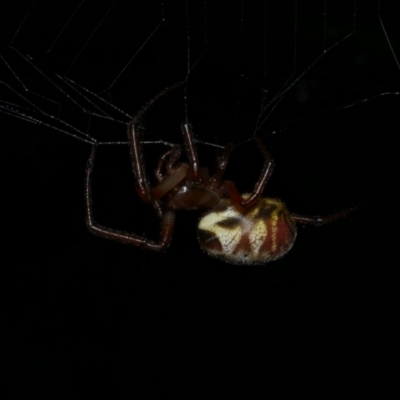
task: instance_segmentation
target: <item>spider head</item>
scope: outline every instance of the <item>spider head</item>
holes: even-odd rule
[[[292,248],[296,235],[296,225],[284,203],[278,199],[270,198],[261,198],[251,207],[245,210],[240,209],[231,199],[223,199],[220,204],[203,215],[198,225],[198,235],[200,244],[203,250],[210,255],[229,263],[245,265],[255,265],[264,264],[284,256]],[[244,194],[243,198],[249,197]]]

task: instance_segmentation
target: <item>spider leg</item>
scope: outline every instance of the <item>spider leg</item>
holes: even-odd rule
[[[138,124],[145,113],[158,99],[164,96],[172,90],[183,86],[186,82],[179,82],[164,89],[157,94],[149,101],[142,108],[131,120],[128,125],[128,138],[130,145],[130,149],[132,160],[133,169],[136,181],[136,190],[141,200],[146,203],[152,203],[153,207],[154,207],[159,218],[162,218],[162,211],[160,201],[152,199],[150,188],[142,160],[142,148],[139,137],[140,136]]]
[[[85,192],[86,214],[86,222],[89,230],[96,235],[109,239],[155,251],[160,251],[167,248],[171,242],[175,219],[175,212],[170,209],[164,210],[161,217],[162,221],[161,236],[159,242],[151,241],[144,237],[105,227],[96,223],[93,217],[92,201],[91,184],[92,174],[97,145],[93,145],[91,153],[87,164],[85,180]]]
[[[128,137],[129,141],[132,160],[133,171],[135,176],[136,186],[136,190],[141,200],[145,203],[152,203],[154,207],[159,218],[162,218],[162,213],[160,201],[152,199],[151,193],[148,181],[142,160],[142,146],[139,139],[139,130],[136,124],[130,122],[128,126]]]
[[[189,172],[189,168],[187,164],[182,163],[173,173],[169,175],[160,183],[152,189],[152,197],[154,200],[159,199],[175,187],[186,178]]]
[[[159,99],[167,94],[171,91],[177,88],[183,87],[186,83],[187,82],[179,82],[175,84],[168,87],[164,89],[158,93],[144,105],[140,111],[134,116],[130,122],[131,124],[135,124],[140,121],[140,120],[149,108]]]
[[[219,157],[218,158],[216,171],[215,172],[211,179],[213,183],[217,186],[220,186],[222,179],[227,167],[229,159],[232,149],[232,145],[228,144],[225,148],[221,156]]]
[[[194,140],[194,136],[192,128],[189,123],[182,123],[181,126],[182,131],[185,145],[185,149],[189,160],[189,164],[191,168],[192,175],[191,177],[194,182],[200,182],[200,170],[198,156],[195,145]]]
[[[345,216],[354,211],[358,210],[360,206],[355,206],[330,215],[324,216],[312,216],[296,214],[291,213],[291,216],[294,221],[303,224],[310,224],[318,226],[326,224],[336,220]]]
[[[264,165],[258,180],[255,185],[254,189],[250,194],[248,198],[244,199],[243,198],[237,189],[234,183],[230,181],[226,181],[224,185],[226,190],[234,202],[243,207],[243,208],[247,208],[251,206],[258,200],[262,193],[273,171],[275,165],[274,161],[261,142],[258,138],[254,138],[255,141],[258,147],[265,159]]]
[[[165,179],[165,175],[161,172],[165,164],[166,164],[166,169],[169,174],[173,172],[172,170],[175,163],[179,157],[182,151],[180,147],[173,147],[173,148],[169,150],[160,156],[156,170],[156,177],[159,182],[161,182]]]

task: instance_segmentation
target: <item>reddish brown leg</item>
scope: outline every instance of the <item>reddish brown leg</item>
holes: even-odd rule
[[[169,175],[160,183],[152,189],[152,197],[154,200],[159,199],[175,187],[186,178],[189,172],[189,168],[187,164],[183,163],[176,168],[174,172]]]
[[[93,216],[91,186],[91,180],[96,150],[97,145],[93,145],[91,153],[87,164],[85,182],[86,221],[89,230],[96,235],[109,239],[155,251],[160,251],[167,248],[171,241],[173,232],[175,217],[174,211],[169,209],[165,210],[162,214],[162,220],[161,237],[159,242],[151,241],[144,237],[108,228],[100,225],[95,222]]]
[[[160,201],[152,199],[151,193],[149,185],[142,160],[142,146],[140,142],[139,134],[139,130],[135,124],[129,123],[128,128],[128,137],[130,145],[130,149],[132,160],[133,171],[135,176],[136,188],[137,193],[141,200],[145,203],[152,203],[156,211],[159,218],[162,218],[162,213]]]
[[[142,146],[139,139],[139,130],[136,125],[130,123],[128,126],[128,136],[132,161],[133,170],[136,180],[136,189],[139,196],[142,201],[146,203],[150,203],[151,201],[149,186],[142,161]]]
[[[227,180],[224,185],[225,189],[234,202],[244,208],[251,207],[257,200],[261,195],[269,179],[272,174],[273,170],[275,164],[272,158],[258,138],[254,138],[255,141],[258,147],[265,159],[265,163],[259,178],[255,185],[255,187],[253,191],[247,199],[243,199],[243,198],[237,189],[234,183]]]
[[[173,168],[182,151],[180,147],[174,147],[162,155],[159,160],[156,170],[156,176],[159,182],[160,183],[151,190],[151,196],[153,201],[159,199],[180,183],[184,179],[186,178],[189,172],[189,166],[185,163],[180,164],[177,168]],[[167,177],[162,173],[162,169],[166,163]]]
[[[160,156],[155,173],[156,179],[160,182],[164,179],[165,175],[162,172],[162,170],[165,164],[166,160],[174,150],[175,149],[171,149],[169,150]]]
[[[164,96],[172,90],[184,86],[185,82],[179,82],[161,91],[157,94],[148,102],[145,105],[131,120],[128,125],[128,138],[130,145],[130,149],[132,160],[133,170],[135,175],[137,192],[141,200],[146,203],[151,203],[155,209],[159,218],[162,218],[162,211],[160,202],[152,199],[149,185],[142,159],[142,147],[140,141],[138,124],[145,113],[158,99]]]
[[[159,159],[158,164],[156,170],[156,177],[159,182],[161,182],[165,179],[165,175],[162,173],[162,169],[166,163],[166,169],[169,174],[171,174],[173,166],[179,157],[181,153],[182,150],[178,147],[174,147],[163,154],[162,155]]]
[[[185,145],[185,149],[188,157],[190,167],[191,167],[192,178],[194,182],[199,182],[200,180],[199,162],[197,153],[196,148],[194,142],[194,137],[191,125],[188,123],[182,123],[181,127],[183,135]]]
[[[250,195],[248,199],[242,201],[241,205],[244,207],[248,207],[252,205],[261,195],[273,171],[275,165],[274,161],[270,155],[266,150],[263,144],[258,138],[254,138],[255,141],[264,158],[265,158],[265,163],[262,171],[253,191]]]
[[[175,84],[168,87],[164,89],[158,93],[144,105],[140,111],[134,116],[130,122],[131,124],[135,124],[140,121],[140,120],[149,108],[159,99],[164,96],[171,91],[177,88],[183,87],[185,84],[185,82],[179,82]]]
[[[310,216],[295,214],[291,214],[292,219],[296,222],[303,224],[310,224],[318,226],[334,221],[347,215],[353,211],[357,211],[360,207],[356,206],[351,208],[343,210],[339,212],[326,216]]]
[[[232,145],[228,144],[225,148],[222,154],[218,159],[216,171],[211,179],[213,183],[215,183],[216,186],[220,186],[223,176],[225,173],[228,163],[229,159],[232,149]]]

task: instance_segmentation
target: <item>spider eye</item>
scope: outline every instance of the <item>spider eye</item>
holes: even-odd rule
[[[230,200],[225,200],[218,206],[203,215],[198,226],[198,236],[201,247],[206,253],[229,263],[252,265],[264,264],[279,258],[286,254],[293,245],[296,235],[296,226],[284,204],[279,199],[263,198],[254,206],[242,213],[238,211]]]

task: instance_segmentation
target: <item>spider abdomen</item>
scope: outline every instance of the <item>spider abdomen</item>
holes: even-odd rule
[[[204,251],[213,256],[229,263],[251,265],[264,264],[284,256],[292,248],[296,235],[296,225],[283,202],[278,199],[270,198],[261,198],[253,207],[241,213],[231,200],[225,199],[216,207],[208,212],[201,218],[198,227],[199,242]]]

